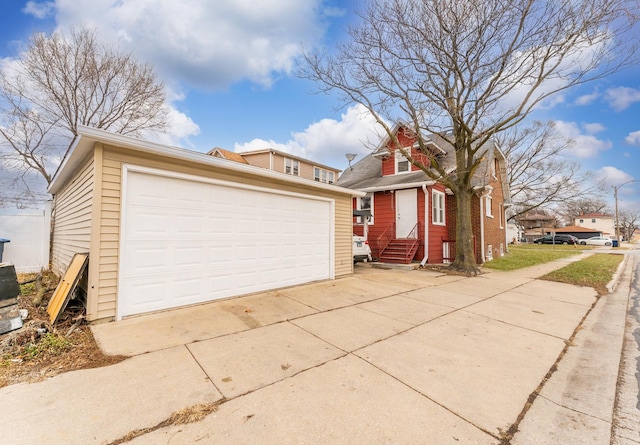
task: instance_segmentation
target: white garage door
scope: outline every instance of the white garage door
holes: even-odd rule
[[[333,200],[297,194],[286,194],[272,190],[173,174],[130,168],[123,172],[123,200],[118,302],[118,317],[208,301],[220,298],[277,288],[316,280],[333,278]]]

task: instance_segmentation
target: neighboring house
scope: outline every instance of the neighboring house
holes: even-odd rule
[[[542,230],[540,231],[549,230],[557,225],[557,221],[555,217],[543,214],[528,213],[518,217],[518,224],[526,231],[537,228]]]
[[[80,127],[78,135],[51,182],[49,192],[53,195],[52,270],[62,276],[76,253],[90,253],[83,286],[86,291],[86,316],[89,321],[120,319],[124,317],[314,281],[331,279],[353,273],[352,244],[352,198],[363,194],[333,185],[310,181],[241,163],[227,161],[198,152],[166,146],[87,127]]]
[[[287,174],[319,182],[331,184],[336,182],[341,170],[321,164],[276,150],[272,149],[265,149],[238,153],[218,148],[214,148],[208,154],[213,156],[248,164]]]
[[[592,213],[590,214],[583,214],[575,218],[574,225],[595,230],[601,232],[603,236],[615,236],[615,216],[598,213]]]
[[[565,234],[572,235],[579,239],[586,239],[591,237],[600,236],[607,236],[601,232],[601,231],[584,227],[574,225],[572,226],[567,226],[555,229],[555,233],[560,234]]]
[[[409,162],[398,149],[392,146],[390,138],[386,138],[373,153],[365,157],[343,173],[339,180],[338,185],[367,193],[365,197],[354,198],[353,210],[371,210],[371,216],[368,222],[368,238],[373,256],[382,262],[408,263],[414,261],[425,263],[440,263],[452,261],[455,253],[455,196],[441,184],[431,179],[421,170]],[[486,155],[472,182],[476,191],[472,206],[472,220],[477,263],[482,263],[505,253],[507,247],[505,209],[510,202],[506,171],[505,157],[495,144],[491,143]],[[455,171],[455,154],[452,146],[436,135],[430,135],[428,147],[432,154],[438,157],[441,164]],[[416,159],[426,160],[425,154],[420,152],[412,134],[401,125],[395,127],[400,144]],[[354,234],[363,235],[365,221],[360,217],[354,217]]]
[[[507,227],[506,232],[507,241],[512,244],[516,244],[522,241],[524,233],[522,229],[518,224],[514,223],[507,223]]]
[[[547,215],[543,213],[535,213],[529,212],[529,213],[522,215],[517,218],[517,222],[523,229],[522,239],[526,242],[532,242],[536,239],[556,231],[557,221],[555,217]]]

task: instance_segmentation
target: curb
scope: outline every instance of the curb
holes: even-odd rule
[[[606,286],[607,290],[611,293],[615,291],[619,283],[621,274],[625,267],[628,257],[627,255],[623,254],[623,259],[619,265],[610,281]]]

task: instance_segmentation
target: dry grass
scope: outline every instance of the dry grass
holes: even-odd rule
[[[124,436],[109,443],[108,445],[117,445],[128,442],[136,438],[162,428],[175,425],[182,425],[201,421],[204,418],[217,410],[222,401],[200,404],[188,407],[176,412],[172,413],[170,417],[152,427],[132,431]]]
[[[46,308],[49,299],[57,283],[57,276],[44,272],[42,282],[46,289],[41,304],[34,304],[37,294],[35,283],[21,284],[21,294],[18,298],[19,309],[26,309],[28,314],[23,327],[0,336],[0,387],[25,382],[36,382],[68,371],[99,367],[117,363],[125,359],[125,356],[106,356],[99,348],[88,325],[84,321],[84,308],[79,303],[72,300],[67,309],[60,315],[59,320],[54,326],[50,323]],[[35,278],[35,274],[19,274],[18,281],[24,282]]]

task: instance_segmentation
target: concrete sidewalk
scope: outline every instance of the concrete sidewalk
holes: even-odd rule
[[[599,369],[605,360],[607,369],[594,373],[594,379],[609,378],[609,357],[619,356],[622,339],[616,324],[603,337],[597,326],[625,320],[621,297],[612,298],[612,307],[597,299],[594,290],[535,279],[577,257],[515,272],[492,272],[470,278],[420,271],[382,270],[359,264],[355,276],[328,282],[323,282],[94,326],[93,331],[101,347],[109,353],[132,355],[128,360],[108,367],[67,373],[36,384],[18,384],[0,389],[0,401],[6,409],[0,419],[4,443],[110,443],[137,429],[153,429],[130,443],[427,443],[440,444],[459,443],[498,444],[522,413],[531,394],[539,389],[586,315],[590,314],[558,366],[522,422],[512,444],[553,443],[533,440],[535,432],[552,430],[544,413],[546,402],[582,412],[605,423],[607,406],[595,414],[582,404],[583,394],[566,392],[575,385],[571,372],[586,365]],[[183,408],[206,402],[220,402],[218,410],[200,422],[156,429],[152,428]],[[602,341],[595,358],[584,353],[592,348],[593,337],[580,337],[590,330]],[[554,443],[602,443],[563,441]],[[608,395],[609,385],[601,390]]]

